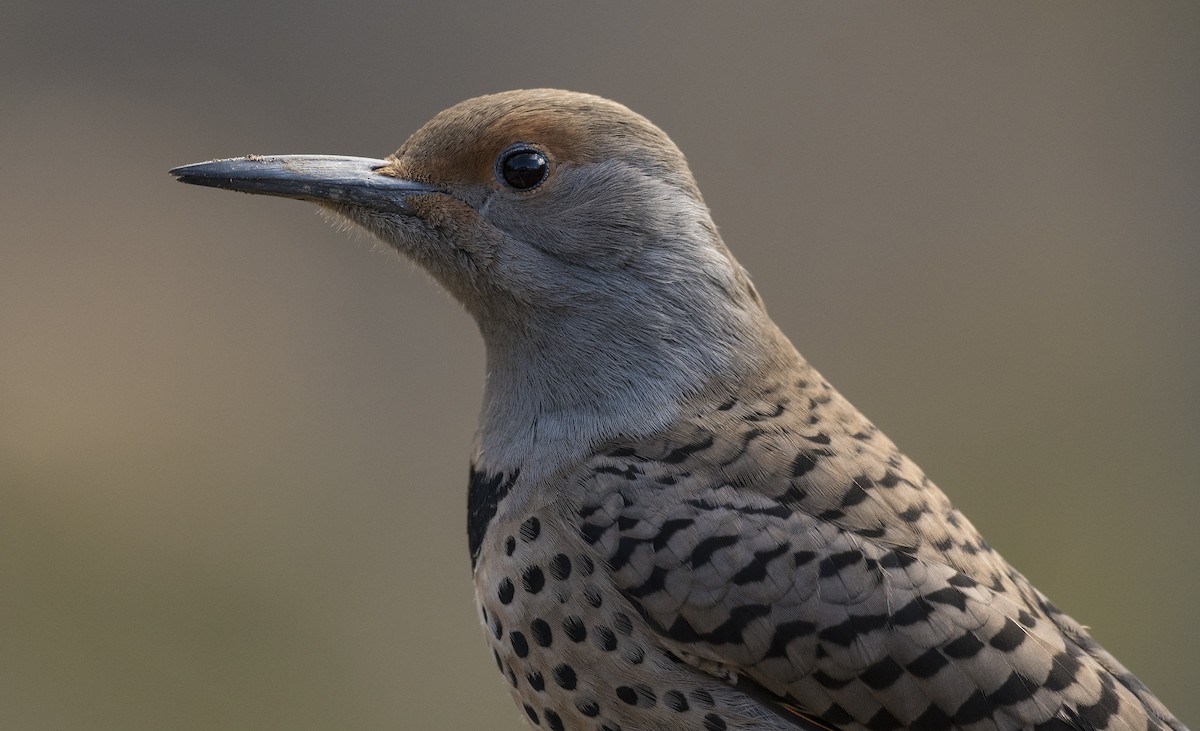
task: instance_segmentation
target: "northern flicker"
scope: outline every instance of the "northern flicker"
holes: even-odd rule
[[[1144,685],[998,555],[920,469],[816,372],[774,325],[751,281],[724,245],[681,152],[657,126],[615,102],[584,94],[538,89],[471,98],[439,114],[385,159],[312,156],[255,156],[183,166],[170,172],[186,183],[313,201],[334,217],[362,227],[426,269],[473,314],[487,347],[487,380],[468,492],[468,543],[480,617],[494,658],[530,724],[554,731],[672,729],[1121,729],[1186,730]]]

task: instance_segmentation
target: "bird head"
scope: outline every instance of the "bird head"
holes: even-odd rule
[[[589,419],[618,423],[636,411],[641,417],[619,429],[640,431],[668,416],[660,409],[715,380],[732,378],[775,337],[750,280],[722,243],[682,153],[662,130],[620,104],[591,95],[553,90],[524,90],[469,99],[438,114],[386,159],[299,155],[253,156],[184,166],[170,171],[185,183],[313,201],[327,212],[366,230],[425,268],[473,314],[487,343],[489,376],[483,420],[534,423],[560,417],[568,433]]]

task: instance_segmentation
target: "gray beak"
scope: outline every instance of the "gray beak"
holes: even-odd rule
[[[181,182],[248,193],[285,197],[320,203],[331,203],[361,206],[378,210],[409,213],[405,201],[408,196],[442,192],[434,187],[381,174],[376,171],[388,164],[385,160],[340,156],[298,155],[255,156],[225,159],[182,166],[168,171]]]

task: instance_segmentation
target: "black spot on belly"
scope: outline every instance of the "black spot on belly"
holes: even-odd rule
[[[576,703],[576,709],[585,716],[590,717],[596,717],[599,713],[599,706],[595,701],[589,700],[581,700]]]
[[[522,539],[526,542],[532,542],[537,539],[540,534],[540,520],[536,517],[530,517],[520,526],[520,532]]]
[[[604,626],[598,626],[594,628],[593,637],[594,644],[600,649],[604,651],[612,651],[616,649],[617,645],[617,641],[615,635],[612,630]]]
[[[589,586],[584,590],[583,595],[585,600],[591,607],[598,608],[603,604],[603,599],[596,587],[592,586]]]
[[[514,652],[519,658],[523,658],[527,656],[529,651],[528,643],[523,634],[519,631],[515,631],[510,634],[510,639]]]
[[[534,725],[540,725],[539,717],[535,710],[529,705],[525,703],[524,709],[530,719]]]
[[[550,574],[556,579],[561,580],[568,578],[571,572],[571,563],[569,557],[559,552],[551,561],[549,565]]]
[[[553,673],[557,684],[562,688],[568,690],[572,690],[576,687],[577,681],[577,676],[574,670],[571,666],[564,664],[560,664],[554,668]]]
[[[527,592],[534,594],[539,593],[544,586],[545,582],[544,575],[540,567],[535,565],[528,568],[523,572],[522,579],[523,586]]]
[[[510,579],[506,577],[499,583],[497,595],[502,604],[507,605],[511,603],[514,597],[515,587]]]
[[[663,704],[675,712],[683,712],[688,710],[689,706],[687,701],[683,694],[676,690],[669,690],[663,695]]]
[[[547,647],[551,646],[553,639],[552,631],[548,623],[538,617],[531,621],[531,633],[535,641],[539,645],[543,647]]]
[[[568,616],[562,623],[563,628],[568,638],[575,642],[581,642],[586,639],[587,633],[585,625],[579,617],[573,616]]]

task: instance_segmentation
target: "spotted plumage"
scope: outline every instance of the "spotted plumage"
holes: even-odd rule
[[[646,438],[611,440],[537,492],[554,494],[515,529],[523,537],[531,521],[554,527],[550,545],[526,541],[517,554],[503,551],[511,521],[492,520],[489,539],[498,543],[476,569],[482,612],[530,628],[561,622],[570,644],[546,647],[547,661],[573,658],[552,668],[552,677],[571,679],[550,688],[518,681],[511,690],[523,705],[576,721],[578,728],[626,727],[792,728],[807,723],[785,709],[803,709],[803,716],[822,725],[883,731],[898,729],[1181,729],[1145,687],[1004,561],[912,462],[798,357],[786,380],[773,377],[702,395],[672,428]],[[539,598],[528,590],[514,601],[488,590],[561,558],[567,548],[599,571]],[[495,650],[513,672],[546,672],[519,644],[496,637]],[[770,713],[747,712],[746,699],[767,696]],[[573,668],[588,668],[594,681],[582,685]],[[711,703],[688,702],[688,693],[699,688]],[[593,715],[573,716],[581,702]],[[731,687],[754,691],[730,695]]]
[[[476,318],[488,350],[488,379],[468,493],[468,546],[482,626],[497,666],[529,725],[554,731],[846,729],[856,731],[1033,729],[1039,731],[1186,731],[1149,690],[1002,559],[927,476],[806,363],[768,317],[762,300],[717,233],[682,154],[658,128],[618,104],[587,95],[539,89],[471,99],[438,115],[386,160],[292,156],[217,161],[173,171],[187,182],[315,201],[330,213],[372,232],[429,270]]]

